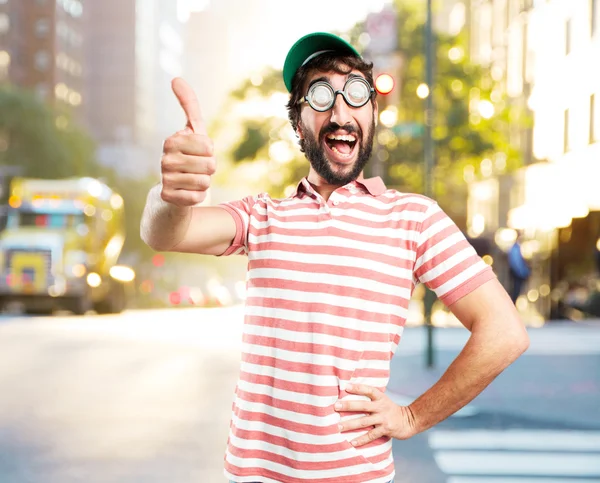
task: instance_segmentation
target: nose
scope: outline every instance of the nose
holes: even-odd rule
[[[346,103],[343,97],[340,92],[337,92],[334,104],[331,110],[331,123],[337,123],[340,127],[351,123],[351,118],[352,118],[350,106]]]

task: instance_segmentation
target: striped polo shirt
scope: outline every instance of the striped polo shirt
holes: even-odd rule
[[[224,255],[243,254],[248,255],[247,292],[240,373],[235,392],[225,460],[225,476],[236,482],[386,483],[394,477],[391,439],[386,436],[358,448],[349,442],[367,431],[339,432],[339,421],[364,415],[336,412],[333,405],[340,399],[360,399],[343,391],[347,383],[365,384],[385,390],[390,377],[390,361],[400,341],[408,313],[409,301],[416,283],[425,283],[448,306],[495,276],[491,268],[484,263],[452,220],[428,197],[387,189],[380,178],[360,179],[339,188],[325,201],[304,178],[292,196],[275,200],[264,194],[221,205],[236,221],[236,236]]]

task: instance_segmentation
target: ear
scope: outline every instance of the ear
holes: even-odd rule
[[[377,128],[379,116],[378,115],[378,102],[375,100],[373,104],[374,108],[373,114],[374,116],[374,123]]]
[[[300,120],[297,125],[296,133],[301,140],[304,139],[303,128]]]

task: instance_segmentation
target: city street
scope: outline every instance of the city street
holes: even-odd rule
[[[0,483],[223,483],[222,464],[240,350],[241,307],[219,309],[130,311],[118,316],[0,317]],[[540,329],[530,329],[532,348],[467,407],[435,428],[408,441],[395,441],[394,449],[397,471],[396,483],[549,483],[600,482],[600,322],[551,323]],[[424,369],[424,328],[407,328],[394,361],[388,394],[399,403],[406,403],[432,385],[459,350],[469,334],[463,329],[435,329],[436,365],[431,370]]]

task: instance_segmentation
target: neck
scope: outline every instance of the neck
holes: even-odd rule
[[[316,192],[327,202],[329,198],[334,191],[344,185],[331,184],[327,182],[319,175],[314,171],[311,166],[307,179]],[[363,179],[363,173],[361,172],[357,179]]]

